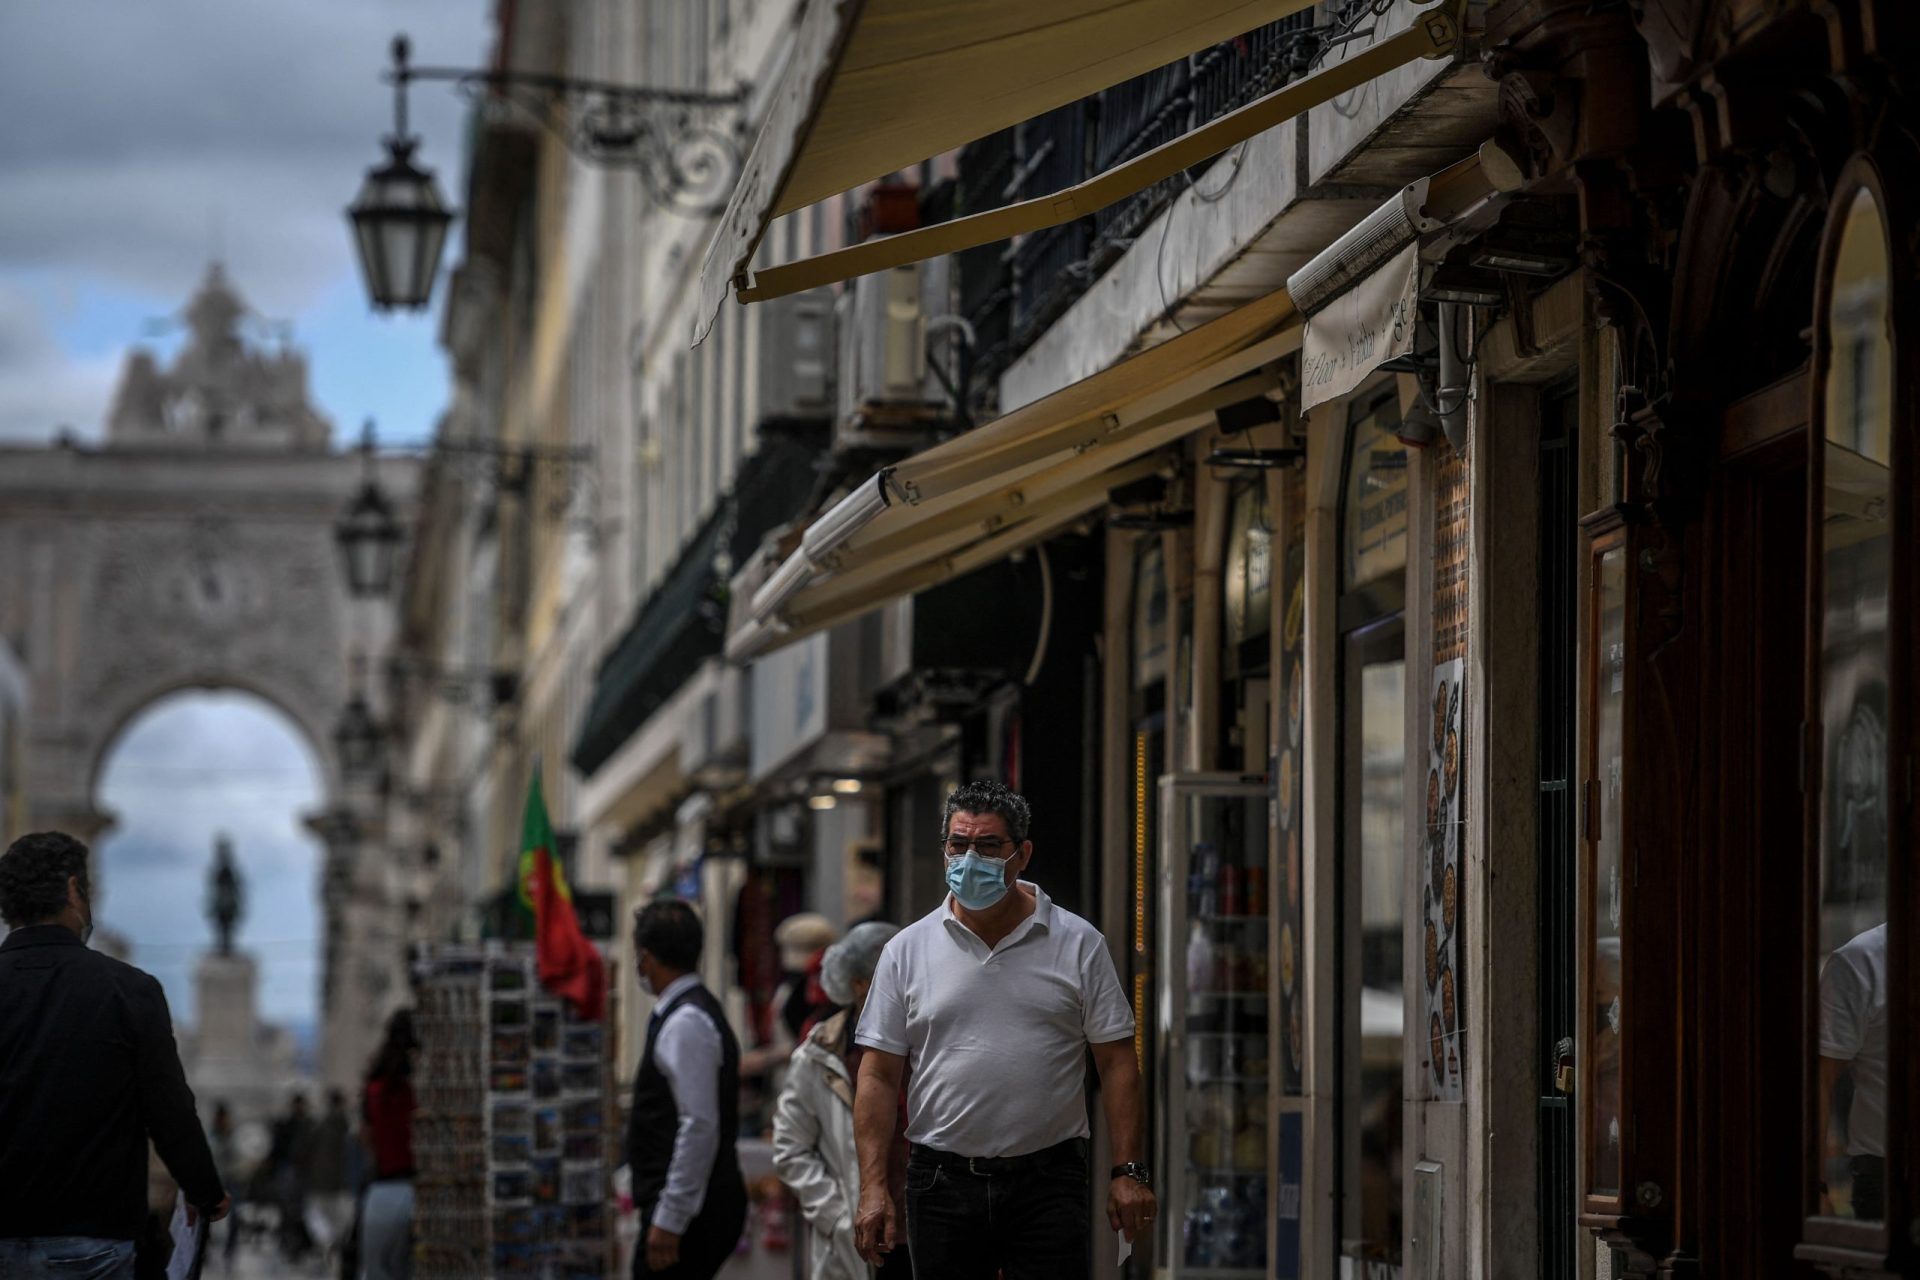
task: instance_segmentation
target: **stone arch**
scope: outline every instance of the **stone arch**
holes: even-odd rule
[[[106,765],[129,728],[144,715],[178,694],[198,692],[234,692],[254,697],[280,714],[308,749],[316,771],[323,808],[339,793],[338,763],[331,742],[329,708],[313,705],[310,700],[282,686],[270,673],[238,672],[225,675],[160,673],[144,685],[129,684],[112,705],[103,708],[93,723],[101,728],[81,754],[88,762],[85,773],[85,794],[99,798]]]

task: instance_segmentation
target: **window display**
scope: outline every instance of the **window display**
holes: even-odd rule
[[[1264,1277],[1267,1262],[1269,1006],[1267,790],[1261,781],[1230,774],[1196,774],[1162,778],[1162,901],[1167,904],[1160,939],[1160,987],[1156,1095],[1160,1100],[1156,1177],[1164,1190],[1157,1272],[1174,1277]]]

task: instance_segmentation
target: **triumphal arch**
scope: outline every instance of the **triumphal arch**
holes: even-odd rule
[[[334,1000],[344,962],[377,885],[364,864],[377,863],[378,805],[340,773],[333,732],[351,693],[379,694],[363,673],[378,672],[391,625],[384,602],[350,599],[339,564],[334,523],[370,475],[394,501],[403,527],[410,521],[418,463],[335,448],[331,426],[309,402],[306,358],[252,316],[216,264],[182,314],[185,338],[169,365],[140,348],[126,356],[99,444],[83,444],[68,433],[46,447],[0,447],[0,630],[26,671],[28,692],[23,754],[28,829],[61,828],[92,842],[114,823],[96,796],[100,772],[117,736],[141,711],[167,695],[186,689],[236,689],[258,695],[285,713],[304,734],[321,769],[327,800],[311,824],[325,842],[326,1034],[346,1033],[331,1005],[365,1005],[368,982],[353,982]]]

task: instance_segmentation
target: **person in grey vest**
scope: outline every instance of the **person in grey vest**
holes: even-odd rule
[[[1034,862],[1026,799],[997,782],[975,782],[949,796],[939,842],[950,894],[937,910],[908,926],[887,944],[874,975],[855,1039],[865,1050],[854,1098],[861,1187],[855,1238],[862,1256],[876,1264],[900,1245],[902,1221],[888,1183],[897,1093],[910,1066],[904,1232],[920,1280],[1076,1280],[1089,1274],[1091,1237],[1085,1064],[1089,1049],[1099,1074],[1115,1164],[1105,1180],[1107,1222],[1131,1241],[1147,1230],[1156,1210],[1143,1157],[1142,1089],[1133,1041],[1134,1020],[1105,941],[1090,923],[1055,905],[1038,885],[1021,878]]]
[[[643,1057],[636,1075],[626,1144],[633,1199],[641,1214],[641,1243],[634,1256],[633,1275],[667,1280],[711,1280],[738,1244],[745,1222],[747,1195],[737,1156],[740,1049],[721,1007],[696,974],[704,937],[701,922],[689,903],[665,898],[637,911],[632,936],[639,979],[656,1002],[649,1019]]]
[[[866,1280],[871,1271],[856,1249],[852,1218],[859,1199],[858,1159],[854,1137],[854,1086],[865,1051],[852,1038],[883,947],[900,929],[892,924],[872,922],[855,926],[843,940],[827,948],[821,966],[821,984],[830,1000],[844,1008],[820,1024],[795,1050],[773,1119],[774,1168],[794,1195],[811,1229],[809,1277],[813,1280]],[[912,1274],[906,1250],[895,1250],[882,1269],[881,1280],[904,1280]],[[895,1154],[904,1155],[902,1133]]]

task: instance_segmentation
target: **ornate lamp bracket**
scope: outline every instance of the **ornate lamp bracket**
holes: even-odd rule
[[[447,82],[478,103],[509,102],[525,111],[577,155],[593,163],[636,171],[656,203],[690,214],[716,214],[724,209],[743,162],[745,86],[723,92],[626,85],[534,72],[412,66],[406,36],[399,35],[392,44],[393,65],[382,77],[402,95],[413,80]]]

